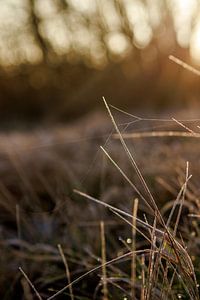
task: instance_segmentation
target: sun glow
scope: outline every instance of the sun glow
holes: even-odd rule
[[[99,1],[91,0],[71,0],[67,1],[68,5],[65,9],[60,6],[61,1],[43,0],[35,0],[35,12],[39,20],[37,29],[49,49],[53,50],[58,55],[66,56],[74,50],[83,57],[90,56],[92,61],[96,60],[104,64],[107,53],[111,53],[112,57],[121,59],[127,55],[133,46],[142,49],[148,47],[154,39],[159,42],[158,49],[164,49],[166,53],[170,52],[176,38],[179,46],[189,50],[192,58],[194,62],[200,65],[200,25],[199,0],[168,0],[164,1],[156,0],[149,0],[145,2],[138,0],[111,1],[103,0]],[[31,2],[24,0],[8,0],[2,2],[0,12],[0,64],[18,64],[22,62],[38,62],[42,60],[42,51],[36,37],[33,21],[31,24],[30,10],[29,7]],[[169,20],[166,19],[169,12]],[[168,12],[164,13],[167,8]]]
[[[191,37],[190,46],[190,53],[192,58],[196,64],[200,65],[200,20],[196,25],[193,33]]]

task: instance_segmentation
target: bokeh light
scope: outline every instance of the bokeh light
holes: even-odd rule
[[[1,1],[0,20],[0,65],[20,64],[24,62],[35,63],[40,62],[44,57],[45,51],[54,52],[55,56],[70,57],[72,50],[77,55],[97,65],[102,61],[103,66],[106,60],[102,59],[106,53],[111,57],[125,57],[130,51],[131,47],[136,47],[142,49],[146,48],[151,44],[153,39],[157,41],[159,50],[166,46],[166,52],[173,50],[171,46],[167,48],[166,44],[174,45],[173,38],[174,40],[173,31],[174,30],[177,42],[180,47],[188,49],[194,62],[199,63],[200,34],[199,15],[199,2],[196,0],[168,0],[162,2],[157,0],[148,0],[147,2],[127,0],[123,2],[119,1],[92,0],[82,1],[78,0],[58,1],[42,0],[44,1],[16,0],[18,1],[9,0],[5,1]],[[164,43],[163,34],[168,38]]]

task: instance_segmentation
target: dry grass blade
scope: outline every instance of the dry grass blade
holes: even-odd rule
[[[69,286],[70,298],[72,299],[70,300],[74,300],[73,290],[71,284],[70,286],[71,282],[71,278],[68,264],[67,260],[65,256],[61,245],[59,244],[58,243],[58,248],[62,259],[65,267],[66,275]]]
[[[156,240],[155,230],[156,228],[156,215],[154,219],[153,229],[151,235],[151,249],[149,257],[148,277],[148,285],[146,291],[145,299],[151,299],[153,286],[154,282],[154,266],[155,258]]]
[[[26,280],[29,284],[35,293],[35,294],[39,300],[42,300],[42,298],[39,293],[36,289],[32,282],[31,281],[21,267],[19,267],[20,272],[22,273]]]
[[[128,177],[119,166],[111,157],[105,149],[101,146],[100,147],[104,153],[108,158],[111,162],[117,169],[122,175],[125,179],[130,185],[134,190],[141,198],[145,203],[153,214],[154,212],[154,211],[145,198],[138,189]]]
[[[194,214],[188,214],[189,217],[198,218],[200,218],[200,215]]]
[[[145,286],[145,258],[144,253],[141,257],[141,269],[142,267],[141,275],[142,279],[141,290],[140,298],[141,300],[145,300],[146,287]]]
[[[174,229],[174,236],[176,236],[176,234],[177,230],[181,215],[183,205],[185,200],[185,196],[187,188],[187,184],[189,180],[192,177],[188,175],[189,171],[189,162],[187,162],[186,167],[186,177],[184,186],[181,200],[178,213]]]
[[[182,67],[193,73],[198,76],[200,76],[200,71],[189,65],[178,58],[172,55],[171,56],[170,54],[169,59]]]
[[[160,258],[163,254],[164,251],[166,254],[166,248],[170,257],[171,256],[173,255],[173,249],[167,244],[165,239],[163,238],[161,241],[158,253],[157,258],[155,262],[155,272],[157,273],[155,283],[156,284],[158,278],[160,266],[161,263]],[[175,211],[176,206],[178,205],[181,200],[181,196],[183,195],[187,185],[187,183],[191,177],[188,176],[188,172],[186,172],[186,177],[185,182],[182,186],[178,195],[176,199],[173,203],[173,206],[170,212],[166,225],[167,228],[169,228],[173,215]],[[165,280],[163,281],[167,281],[168,270],[170,265],[170,261],[167,261],[166,263],[166,267],[164,272],[164,276]],[[176,225],[175,226],[177,230],[177,228],[178,224],[182,208],[182,206],[180,206],[180,207],[177,219]],[[162,295],[164,291],[165,290],[163,290]],[[174,236],[175,238],[175,233]]]
[[[142,138],[146,138],[163,137],[175,137],[192,138],[200,138],[200,134],[198,133],[191,132],[173,131],[152,131],[150,132],[146,132],[128,133],[123,133],[122,135],[124,139],[129,139]],[[119,135],[118,134],[114,134],[113,136],[115,139],[119,139]],[[179,124],[180,126],[180,121]]]
[[[131,271],[131,280],[132,286],[131,291],[132,299],[134,300],[135,298],[135,293],[136,275],[136,257],[135,253],[136,247],[136,222],[138,207],[138,201],[137,197],[134,201],[133,210],[132,228],[132,250],[133,252],[132,256]]]
[[[142,232],[144,231],[139,230],[139,229],[136,225],[135,228],[132,221],[132,223],[130,222],[125,218],[115,211],[116,210],[110,209],[113,213],[123,220],[125,221],[125,223],[129,224],[132,228],[134,230],[141,234],[141,236],[143,236],[146,240],[147,241],[150,243],[151,243],[151,240]]]
[[[191,259],[188,254],[187,252],[180,243],[179,244],[177,240],[175,240],[171,234],[169,235],[166,233],[156,228],[155,228],[149,224],[144,222],[136,217],[137,222],[143,227],[143,228],[151,230],[154,228],[157,240],[162,242],[164,240],[168,248],[169,246],[170,252],[165,246],[165,248],[162,252],[162,257],[164,258],[173,264],[176,264],[180,269],[183,274],[187,276],[187,278],[191,278],[191,286],[193,286],[196,281],[195,277],[194,270]],[[86,194],[76,190],[74,190],[74,192],[86,198],[104,206],[110,209],[115,211],[117,215],[123,214],[123,215],[132,219],[133,217],[132,215],[99,200],[92,197]],[[199,298],[195,298],[193,299],[197,299]]]
[[[166,295],[167,298],[168,296],[168,295],[170,292],[172,288],[173,283],[176,273],[176,268],[173,272],[170,282],[167,288]],[[166,278],[168,271],[168,266],[166,266],[165,273],[164,274],[165,279]]]
[[[181,197],[186,189],[188,181],[189,181],[192,176],[191,175],[187,177],[185,182],[182,186],[178,194],[176,199],[173,204],[173,206],[170,212],[170,214],[167,221],[167,226],[168,228],[170,224],[174,213],[175,211],[176,206],[178,205],[181,199]]]
[[[172,118],[172,120],[182,127],[188,131],[191,135],[196,136],[196,133],[188,127],[181,122],[177,120],[174,118]]]
[[[51,300],[56,298],[56,297],[60,295],[71,286],[72,286],[92,273],[101,269],[102,269],[103,265],[103,264],[100,265],[88,271],[73,281],[69,284],[65,286],[60,290],[46,300]],[[131,256],[132,255],[132,251],[131,251],[124,254],[109,261],[107,261],[105,265],[107,266],[114,263],[119,262],[121,260]],[[139,250],[135,252],[139,254],[144,253],[149,253],[150,250],[148,249],[144,250]]]
[[[120,112],[126,115],[136,119],[136,120],[140,121],[144,120],[142,118],[135,115],[129,113],[121,109],[120,109],[117,107],[113,105],[111,105],[109,106]]]
[[[149,199],[154,209],[158,211],[158,210],[157,206],[153,197],[148,187],[144,178],[139,169],[135,160],[129,150],[124,140],[118,127],[116,123],[109,107],[104,97],[103,96],[103,100],[107,110],[111,119],[115,129],[119,136],[119,138],[124,149],[132,166],[133,166],[144,188],[144,189],[149,197]],[[162,220],[163,223],[162,216],[158,213],[159,218]]]
[[[102,265],[102,273],[103,291],[103,300],[108,300],[108,293],[107,280],[106,263],[106,246],[105,233],[105,229],[104,222],[102,221],[100,222],[101,240],[101,247]]]
[[[163,123],[164,122],[172,122],[172,119],[160,118],[149,118],[137,116],[130,113],[128,113],[128,112],[118,108],[119,107],[115,107],[115,106],[110,104],[109,106],[118,111],[135,119],[135,120],[131,122],[125,123],[126,125],[129,124],[135,123],[137,120],[137,122],[142,121],[148,121],[153,122],[158,121]],[[200,121],[200,119],[198,118],[193,118],[191,119],[179,119],[180,122],[195,122]],[[200,126],[196,126],[199,127],[200,127]]]
[[[131,214],[130,214],[109,204],[108,204],[82,192],[75,189],[74,188],[74,193],[75,193],[87,199],[104,206],[114,211],[127,217],[131,218],[132,221],[133,217]],[[138,218],[136,218],[136,220],[140,226],[144,227],[143,228],[152,230],[153,228],[154,227]],[[156,233],[158,238],[162,238],[165,233],[161,230],[156,228]]]

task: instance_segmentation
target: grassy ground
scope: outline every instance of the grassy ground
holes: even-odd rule
[[[1,220],[0,229],[1,254],[0,261],[0,287],[1,299],[48,299],[70,282],[82,276],[70,289],[66,289],[54,299],[199,299],[198,285],[199,277],[199,243],[200,239],[199,216],[199,177],[200,163],[198,157],[199,151],[198,120],[189,122],[182,121],[177,123],[177,119],[187,119],[189,115],[184,113],[174,120],[156,120],[127,116],[113,109],[114,114],[120,129],[124,133],[135,133],[134,138],[124,140],[134,157],[134,161],[124,150],[118,136],[112,136],[116,132],[109,117],[95,114],[67,127],[60,127],[29,132],[14,132],[5,135],[1,132],[0,165],[0,216]],[[114,207],[107,207],[73,191],[78,190]],[[108,157],[100,148],[101,144],[118,165],[114,166]],[[166,131],[177,131],[186,133],[184,137],[179,133],[169,137]],[[162,136],[147,137],[155,131]],[[30,285],[29,279],[39,293],[38,295]],[[96,271],[83,275],[97,266]],[[124,178],[122,170],[130,179]],[[138,216],[137,221],[130,216]],[[110,265],[109,260],[115,260]]]

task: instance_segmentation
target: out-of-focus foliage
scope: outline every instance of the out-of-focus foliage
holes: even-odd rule
[[[192,75],[182,75],[177,66],[173,66],[168,60],[168,54],[174,54],[190,63],[191,58],[197,61],[200,45],[199,0],[168,0],[163,1],[153,0],[108,0],[6,0],[1,0],[0,21],[0,63],[1,67],[0,78],[0,104],[2,116],[0,120],[8,123],[23,120],[31,121],[45,119],[51,120],[64,119],[85,112],[96,105],[103,93],[114,104],[120,104],[129,105],[134,103],[135,107],[139,104],[146,105],[150,104],[157,107],[163,106],[170,101],[177,102],[195,99],[199,91]]]
[[[27,62],[34,63],[43,61],[54,62],[84,60],[87,64],[102,68],[110,60],[117,60],[125,56],[132,51],[139,56],[140,50],[151,46],[154,56],[158,55],[160,51],[166,53],[175,50],[178,45],[182,47],[189,47],[194,51],[195,35],[199,28],[198,20],[199,14],[198,12],[199,4],[197,0],[173,0],[169,1],[147,0],[127,0],[123,1],[119,0],[42,0],[8,0],[6,1],[1,1],[1,27],[0,36],[2,41],[0,50],[1,58],[1,64],[9,66],[13,64],[25,63]]]

